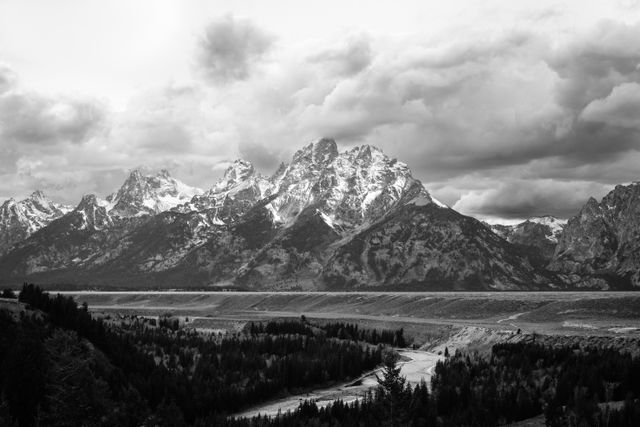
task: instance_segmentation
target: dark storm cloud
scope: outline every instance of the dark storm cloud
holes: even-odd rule
[[[581,110],[594,100],[606,97],[610,94],[614,87],[623,83],[640,81],[640,69],[638,65],[640,61],[640,24],[628,25],[618,22],[606,21],[601,23],[589,32],[581,37],[557,50],[548,60],[548,64],[558,75],[561,79],[558,85],[557,100],[560,105],[576,110]]]
[[[56,97],[22,89],[15,73],[4,66],[0,72],[0,193],[23,196],[37,189],[42,189],[54,196],[57,191],[64,194],[71,188],[90,185],[92,174],[86,171],[78,171],[76,167],[86,154],[85,150],[106,124],[107,111],[102,103],[89,99],[82,99],[63,96]],[[102,157],[110,157],[103,153]],[[87,161],[92,162],[93,156]]]
[[[497,186],[493,189],[474,191],[463,196],[453,207],[470,215],[489,216],[518,219],[549,214],[562,218],[575,216],[590,197],[600,198],[611,190],[611,186],[588,182],[567,182],[545,179],[543,180],[510,180]]]
[[[478,130],[481,125],[485,134],[494,124],[490,121],[495,118],[496,132],[505,136],[503,120],[500,116],[508,105],[513,104],[512,98],[517,98],[522,105],[529,98],[526,93],[519,95],[523,85],[516,82],[507,87],[521,72],[511,69],[514,62],[540,61],[538,56],[542,43],[528,33],[519,32],[485,40],[466,40],[453,43],[431,44],[413,40],[402,40],[396,50],[371,53],[368,67],[356,76],[338,82],[321,102],[307,106],[303,114],[303,124],[347,140],[358,141],[369,138],[382,127],[412,128],[415,132],[402,136],[410,152],[411,146],[420,145],[425,151],[434,150],[445,156],[452,150],[458,150],[466,156],[475,151],[485,152],[477,146],[497,147],[494,139],[478,140]],[[515,107],[507,107],[508,119],[512,118]],[[422,142],[414,141],[422,136]]]
[[[57,98],[23,90],[18,86],[16,75],[8,67],[0,67],[0,136],[5,144],[55,144],[61,142],[79,143],[84,141],[94,132],[106,116],[104,108],[99,102],[61,97]]]
[[[46,144],[60,142],[81,143],[93,132],[104,117],[104,113],[101,107],[95,103],[71,100],[61,102],[34,94],[19,93],[21,94],[10,94],[0,97],[0,119],[1,129],[0,134],[5,141],[32,144]]]
[[[608,123],[622,128],[634,130],[640,130],[640,85],[637,83],[624,83],[614,88],[610,95],[603,99],[599,99],[592,102],[582,111],[581,118],[585,121],[597,123]]]
[[[337,136],[343,144],[350,145],[364,141],[378,145],[391,155],[409,163],[415,174],[426,182],[436,181],[456,188],[465,177],[478,175],[492,191],[473,190],[468,182],[458,187],[459,203],[455,205],[465,213],[519,218],[547,213],[563,216],[573,215],[590,196],[601,197],[615,182],[638,180],[638,171],[632,167],[616,168],[624,158],[635,158],[640,148],[640,43],[640,25],[628,26],[622,23],[604,22],[586,33],[562,43],[553,42],[540,33],[515,32],[490,40],[467,40],[441,46],[425,46],[384,56],[375,51],[367,70],[350,79],[340,81],[320,103],[307,107],[303,115],[303,123]],[[501,172],[512,181],[504,186]],[[546,180],[550,173],[558,181]],[[443,189],[442,194],[454,194]]]
[[[534,160],[561,156],[589,162],[605,162],[621,153],[638,148],[638,136],[633,126],[633,116],[637,107],[634,87],[616,87],[639,79],[640,57],[640,27],[607,22],[578,39],[554,47],[544,35],[516,30],[491,39],[470,39],[436,45],[419,45],[393,55],[375,57],[369,69],[352,79],[339,82],[320,104],[311,105],[303,112],[303,122],[352,143],[367,140],[389,146],[399,158],[409,158],[428,174],[442,176],[528,163]],[[605,106],[601,100],[610,95],[614,96]],[[384,139],[392,136],[393,142]]]
[[[553,37],[535,26],[499,31],[430,40],[411,34],[394,39],[378,39],[368,35],[352,36],[298,53],[305,60],[285,58],[281,65],[249,77],[237,109],[247,111],[246,102],[256,114],[245,118],[238,128],[271,129],[269,137],[245,138],[255,143],[239,143],[240,154],[256,163],[258,169],[270,171],[303,141],[326,135],[334,136],[342,148],[364,143],[376,144],[391,156],[406,162],[428,187],[433,182],[449,203],[470,214],[518,217],[548,213],[564,216],[573,214],[591,196],[601,195],[612,183],[638,179],[636,170],[622,158],[636,158],[640,144],[639,124],[640,92],[640,26],[606,21],[581,32]],[[468,177],[476,177],[486,188],[502,190],[482,191]],[[508,202],[508,194],[520,195]],[[505,176],[512,182],[505,188]],[[561,184],[553,186],[549,177]]]
[[[198,61],[204,76],[213,82],[227,82],[235,80],[243,80],[249,77],[252,67],[271,47],[273,43],[273,37],[247,20],[236,19],[230,14],[209,24],[201,40]]]

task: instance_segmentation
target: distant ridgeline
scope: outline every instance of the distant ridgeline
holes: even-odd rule
[[[288,164],[283,163],[270,177],[258,174],[251,163],[241,159],[230,164],[223,177],[206,191],[183,184],[164,170],[148,176],[134,170],[119,189],[104,199],[88,194],[74,207],[56,205],[40,191],[20,201],[9,199],[0,206],[0,283],[16,285],[25,281],[87,288],[136,289],[171,288],[265,290],[409,290],[413,291],[486,290],[640,289],[640,185],[619,186],[599,202],[591,198],[577,215],[567,222],[549,216],[535,217],[515,226],[491,225],[461,214],[436,200],[403,162],[388,157],[379,149],[365,144],[339,153],[335,140],[322,138],[297,151]]]

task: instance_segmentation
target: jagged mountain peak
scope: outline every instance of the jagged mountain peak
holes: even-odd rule
[[[552,215],[548,214],[543,214],[545,215],[540,215],[532,217],[531,219],[548,220],[554,221],[559,219],[558,218]]]
[[[55,219],[61,217],[70,209],[65,206],[56,204],[41,191],[37,190],[23,200],[17,201],[13,198],[8,199],[0,207],[0,254],[6,251],[12,246],[48,224]]]
[[[346,154],[355,156],[356,158],[364,160],[372,160],[376,158],[380,159],[388,157],[378,147],[367,144],[357,146],[346,152]]]
[[[162,168],[164,169],[160,169],[156,175],[158,177],[167,179],[171,177],[171,176],[170,172],[166,169]]]
[[[570,219],[564,230],[549,268],[564,274],[569,282],[578,286],[616,287],[621,288],[640,285],[640,248],[638,237],[640,233],[640,186],[633,183],[628,185],[618,185],[598,202],[595,198],[591,197],[576,216]]]
[[[186,213],[192,211],[205,212],[213,224],[220,225],[229,224],[235,221],[265,196],[265,191],[269,184],[266,179],[256,173],[252,163],[242,159],[237,159],[228,166],[222,178],[209,190],[202,194],[195,195],[189,202],[176,207],[174,210]]]
[[[306,163],[321,166],[325,166],[331,163],[338,155],[338,148],[335,140],[330,138],[322,137],[310,143],[310,144],[296,152],[293,157],[292,163]]]
[[[83,195],[79,203],[75,209],[77,211],[79,211],[92,208],[92,207],[97,206],[99,205],[97,196],[94,194],[87,194]]]
[[[549,215],[543,215],[541,216],[531,217],[520,223],[508,225],[500,224],[494,224],[489,227],[494,233],[511,243],[526,247],[537,252],[544,262],[548,262],[552,257],[557,244],[568,221]]]
[[[48,200],[48,199],[42,190],[36,190],[27,198],[34,200]]]
[[[605,206],[609,209],[616,208],[618,209],[623,207],[629,203],[636,203],[636,201],[640,200],[640,185],[637,181],[627,185],[618,185],[604,197],[599,205],[594,199],[595,203],[594,203],[589,200],[588,204],[595,206],[600,205],[601,206]]]
[[[15,198],[13,197],[11,197],[6,200],[5,201],[2,205],[3,206],[11,206],[16,204],[17,202]]]
[[[142,172],[138,169],[133,169],[130,173],[126,181],[124,182],[138,182],[142,180],[143,176]]]
[[[173,179],[169,170],[163,168],[154,173],[149,168],[143,167],[145,168],[136,168],[131,170],[123,185],[139,185],[154,179],[159,180],[169,180]]]
[[[221,181],[227,183],[227,185],[231,183],[236,183],[247,179],[251,177],[255,174],[255,170],[253,165],[251,162],[241,159],[237,159],[229,165],[226,170]]]
[[[334,140],[322,137],[300,150],[269,179],[258,174],[250,162],[238,159],[229,165],[224,175],[210,190],[158,215],[166,198],[178,199],[182,184],[163,171],[151,174],[145,169],[131,171],[122,187],[105,202],[93,195],[85,196],[74,211],[22,243],[19,249],[0,259],[0,273],[30,275],[51,271],[72,282],[92,280],[114,283],[139,278],[145,283],[168,283],[173,280],[205,286],[226,281],[242,286],[289,288],[328,286],[345,278],[344,285],[355,283],[365,286],[373,282],[385,286],[417,286],[452,283],[461,288],[468,286],[508,288],[535,280],[535,272],[522,257],[511,257],[509,244],[476,222],[438,204],[405,164],[387,156],[379,148],[369,145],[351,147],[340,153]],[[495,265],[503,266],[504,275],[494,275]],[[516,279],[509,281],[507,271],[515,271]],[[443,264],[442,249],[446,247],[446,259]]]
[[[289,165],[280,167],[270,179],[272,185],[267,193],[280,195],[271,204],[276,218],[282,223],[289,223],[306,207],[316,203],[329,220],[338,225],[349,229],[377,219],[384,215],[395,206],[416,200],[420,203],[433,203],[432,198],[419,181],[413,177],[407,165],[387,156],[379,148],[369,145],[361,145],[338,154],[336,141],[322,137],[295,153]]]
[[[139,169],[134,169],[118,191],[107,198],[110,203],[108,210],[116,216],[127,217],[154,214],[171,209],[190,200],[196,195],[203,193],[199,188],[191,187],[172,177],[167,169],[162,169],[155,174],[143,175]]]
[[[101,230],[109,227],[113,225],[113,221],[107,211],[108,202],[100,199],[94,194],[87,194],[82,197],[76,208],[72,211],[72,215],[79,216],[81,220],[75,225],[79,229],[86,229]]]
[[[587,207],[598,206],[599,204],[599,202],[593,197],[589,197],[589,198],[586,203],[584,207],[586,208]]]
[[[533,223],[545,225],[551,227],[552,229],[556,229],[564,227],[568,220],[555,217],[555,216],[546,214],[548,215],[535,216],[527,219],[526,221]]]
[[[39,211],[49,214],[63,212],[67,209],[65,206],[57,204],[50,199],[40,190],[36,190],[27,197],[19,201],[12,197],[5,201],[2,206],[11,207],[20,211],[20,212]]]

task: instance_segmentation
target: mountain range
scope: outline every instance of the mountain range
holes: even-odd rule
[[[118,191],[103,199],[95,195],[85,195],[75,208],[57,205],[38,191],[23,201],[7,200],[0,208],[0,279],[12,285],[23,281],[93,288],[170,288],[282,290],[539,290],[562,289],[635,289],[640,286],[639,185],[618,186],[599,203],[591,198],[579,213],[567,222],[548,216],[533,218],[516,225],[491,225],[461,214],[436,200],[403,162],[390,158],[377,148],[366,144],[340,153],[334,140],[322,137],[296,152],[289,163],[283,163],[270,177],[257,173],[250,162],[236,159],[218,182],[205,191],[183,184],[164,170],[152,176],[133,171]]]

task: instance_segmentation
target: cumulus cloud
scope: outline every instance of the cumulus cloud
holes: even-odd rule
[[[331,72],[339,75],[350,76],[359,73],[370,64],[373,56],[370,37],[364,34],[352,35],[341,40],[336,46],[332,46],[319,52],[314,54],[309,57],[310,62],[324,65]]]
[[[70,99],[55,99],[32,93],[19,92],[6,94],[0,97],[0,122],[2,126],[0,137],[9,142],[31,144],[45,144],[63,142],[79,143],[83,141],[98,128],[104,117],[103,107],[98,102]]]
[[[93,99],[64,96],[57,97],[23,89],[15,73],[9,67],[1,67],[0,75],[0,193],[12,193],[18,195],[28,193],[37,188],[46,190],[52,186],[59,188],[60,182],[54,185],[54,181],[61,179],[65,168],[69,168],[66,155],[69,151],[80,150],[101,132],[107,120],[107,110],[102,103]],[[49,176],[48,180],[42,177]]]
[[[614,87],[626,82],[640,82],[640,47],[637,42],[640,38],[640,24],[630,25],[614,21],[604,21],[576,36],[573,40],[558,47],[552,55],[547,59],[547,63],[559,75],[559,79],[556,95],[557,102],[562,106],[576,110],[580,110],[586,107],[591,101],[608,96]]]
[[[581,113],[581,118],[586,121],[611,124],[620,127],[640,130],[640,84],[634,82],[621,84],[613,89],[610,95],[605,98],[592,101]]]
[[[327,91],[320,102],[306,103],[300,113],[300,125],[320,133],[327,132],[351,143],[364,140],[390,148],[400,156],[416,159],[418,166],[434,171],[437,167],[455,174],[461,168],[486,167],[523,161],[553,145],[550,139],[562,123],[561,111],[553,102],[554,76],[540,56],[546,47],[543,42],[528,34],[518,33],[502,35],[480,41],[471,39],[435,47],[416,38],[400,39],[375,55],[367,69],[354,77],[337,81]]]
[[[16,83],[16,76],[14,72],[8,67],[0,64],[0,95],[8,91],[14,87]]]
[[[231,14],[210,23],[200,43],[198,62],[204,76],[212,82],[227,82],[248,79],[253,67],[273,45],[273,37],[255,25],[251,21],[234,18]]]
[[[72,188],[72,182],[96,177],[89,186],[104,191],[132,167],[142,164],[168,168],[192,185],[209,187],[221,173],[217,167],[239,156],[252,161],[260,172],[270,174],[299,147],[319,136],[334,136],[342,149],[361,143],[376,144],[391,156],[405,162],[437,197],[467,214],[516,218],[548,213],[564,216],[574,214],[589,196],[600,196],[614,184],[636,180],[640,143],[638,120],[640,103],[640,25],[611,21],[559,30],[553,26],[567,18],[560,9],[549,16],[539,12],[535,21],[523,20],[497,31],[462,29],[453,37],[415,33],[387,35],[350,31],[284,45],[255,23],[228,15],[210,22],[197,46],[197,72],[206,79],[195,78],[182,85],[172,83],[136,93],[122,113],[103,113],[88,100],[54,99],[17,89],[15,75],[0,68],[0,118],[6,117],[3,138],[23,143],[0,145],[0,174],[15,171],[19,160],[23,182]],[[61,169],[77,163],[77,175],[68,175]],[[17,111],[25,112],[26,121],[12,115]],[[102,125],[108,129],[99,135],[95,133]]]
[[[105,119],[106,111],[102,103],[92,99],[80,99],[69,97],[55,97],[25,90],[19,86],[16,74],[9,68],[5,66],[0,66],[0,138],[6,151],[17,149],[23,144],[46,145],[52,145],[68,143],[81,143],[98,130]]]
[[[216,134],[216,118],[206,106],[203,91],[187,85],[168,84],[164,87],[142,91],[132,98],[126,109],[120,112],[111,111],[100,102],[84,98],[76,98],[63,95],[56,97],[25,89],[18,83],[15,74],[3,70],[0,75],[11,77],[1,80],[11,82],[10,88],[0,95],[0,195],[22,197],[39,188],[59,201],[72,205],[76,204],[81,195],[92,192],[104,197],[120,186],[130,169],[139,165],[147,165],[154,169],[168,168],[190,184],[207,186],[212,184],[216,175],[211,169],[217,160],[233,156],[234,144]]]
[[[454,40],[425,38],[418,34],[381,39],[366,35],[350,36],[313,46],[306,43],[301,50],[283,55],[275,50],[273,65],[263,73],[250,76],[242,87],[215,93],[235,115],[239,154],[255,161],[269,173],[305,141],[324,135],[335,136],[342,148],[363,142],[378,145],[391,155],[409,163],[415,174],[449,204],[458,206],[464,213],[490,215],[492,195],[483,190],[501,185],[504,176],[512,177],[513,184],[505,193],[522,194],[522,199],[510,207],[498,203],[492,213],[514,217],[530,213],[569,216],[591,195],[598,195],[616,181],[623,182],[635,179],[634,167],[618,167],[621,159],[634,158],[640,140],[632,125],[634,87],[622,85],[636,83],[638,58],[633,39],[638,28],[617,22],[605,22],[555,41],[534,27],[484,34],[463,33]],[[547,176],[565,183],[558,188],[583,189],[571,197],[552,196],[548,204],[542,201]],[[526,194],[537,195],[536,202],[524,203]]]

